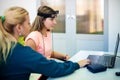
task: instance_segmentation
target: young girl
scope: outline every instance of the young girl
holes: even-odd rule
[[[37,16],[36,17],[31,29],[31,32],[27,37],[25,41],[25,45],[27,46],[31,46],[30,47],[46,57],[48,59],[52,58],[56,58],[62,60],[68,60],[69,58],[69,56],[68,55],[59,53],[55,51],[52,51],[52,34],[51,32],[52,30],[55,26],[57,24],[56,19],[57,15],[59,12],[54,10],[51,8],[47,6],[42,6],[38,8]],[[42,76],[40,80],[44,80],[42,79],[46,80],[47,79],[44,79],[48,77]]]
[[[68,55],[59,53],[55,51],[52,51],[52,34],[51,32],[52,30],[55,26],[57,24],[56,19],[57,15],[59,12],[54,10],[51,8],[47,6],[42,6],[38,8],[38,10],[37,15],[30,31],[32,32],[27,36],[27,38],[25,40],[25,44],[26,46],[30,46],[30,47],[46,57],[46,58],[50,59],[51,58],[55,58],[63,60],[68,60],[69,58],[69,56]]]

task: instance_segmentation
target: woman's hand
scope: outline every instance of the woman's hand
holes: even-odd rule
[[[78,64],[81,66],[79,67],[83,67],[91,63],[92,62],[88,59],[83,59],[85,60],[78,61]]]

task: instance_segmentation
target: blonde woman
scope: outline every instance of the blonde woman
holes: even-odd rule
[[[0,80],[29,80],[29,77],[31,73],[38,73],[46,75],[52,77],[57,77],[64,76],[73,72],[81,67],[83,67],[88,64],[89,64],[90,61],[88,60],[83,60],[76,63],[69,61],[67,61],[63,63],[59,63],[53,60],[49,60],[47,59],[43,56],[29,47],[27,46],[22,46],[22,45],[18,43],[18,39],[21,35],[22,36],[26,37],[29,32],[30,23],[29,19],[29,15],[27,11],[23,8],[19,7],[12,7],[5,11],[5,13],[4,16],[0,16]]]

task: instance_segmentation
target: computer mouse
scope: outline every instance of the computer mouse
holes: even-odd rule
[[[116,77],[117,76],[120,76],[120,72],[115,72]]]

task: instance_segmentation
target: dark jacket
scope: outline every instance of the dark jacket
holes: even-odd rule
[[[30,73],[38,73],[43,74],[47,76],[54,77],[58,77],[66,75],[71,73],[80,68],[78,64],[79,63],[74,63],[70,61],[67,61],[63,63],[64,62],[57,62],[53,60],[48,60],[43,56],[37,52],[33,50],[29,47],[25,46],[20,45],[22,44],[17,43],[15,47],[11,52],[8,58],[7,57],[7,62],[5,64],[1,64],[0,67],[0,80],[29,80]]]

